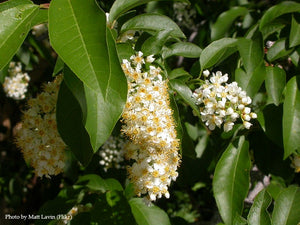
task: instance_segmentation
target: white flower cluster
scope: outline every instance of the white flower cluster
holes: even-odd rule
[[[28,84],[30,80],[30,76],[26,73],[22,73],[22,66],[20,62],[16,63],[14,62],[10,62],[8,71],[10,76],[6,76],[3,84],[3,88],[7,96],[12,98],[16,100],[20,100],[25,98],[25,95],[27,91]]]
[[[110,136],[106,142],[101,146],[99,153],[101,160],[98,162],[101,164],[106,172],[109,168],[113,168],[120,169],[125,167],[121,164],[124,162],[124,149],[125,141],[120,137],[118,137]]]
[[[210,130],[214,130],[216,126],[220,128],[223,123],[224,123],[223,129],[227,132],[233,129],[234,124],[238,118],[242,118],[241,119],[245,128],[249,129],[253,125],[248,121],[258,117],[255,113],[251,112],[251,108],[247,106],[252,102],[250,97],[246,95],[246,92],[241,89],[235,81],[227,85],[228,75],[226,74],[224,75],[219,71],[213,74],[209,79],[206,79],[203,85],[195,90],[192,96],[196,101],[196,104],[200,105],[201,119]],[[211,72],[207,71],[202,72],[204,76],[208,78]]]
[[[54,81],[49,83],[44,86],[44,92],[41,93],[35,98],[28,100],[29,109],[24,112],[22,120],[22,126],[17,135],[16,140],[16,144],[22,151],[25,161],[29,162],[34,169],[36,174],[41,177],[44,175],[50,179],[50,175],[56,175],[62,172],[65,166],[65,144],[61,138],[57,130],[56,115],[56,104],[59,87],[63,77],[60,74]]]
[[[145,199],[148,201],[154,201],[162,196],[169,197],[168,187],[173,179],[175,181],[178,175],[177,168],[180,162],[180,158],[178,152],[180,143],[177,137],[173,112],[170,106],[167,81],[162,79],[161,68],[157,67],[152,64],[154,60],[153,56],[143,57],[143,52],[139,52],[135,55],[131,56],[130,61],[123,60],[122,68],[128,79],[128,99],[122,116],[124,124],[122,130],[131,140],[125,148],[126,153],[125,157],[135,162],[128,168],[129,176],[134,185],[136,194],[139,196],[148,194]]]
[[[292,158],[291,156],[292,164],[291,163],[292,168],[294,168],[296,173],[300,173],[300,155],[298,155],[294,154]]]

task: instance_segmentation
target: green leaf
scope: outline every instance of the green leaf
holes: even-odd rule
[[[221,216],[225,224],[232,224],[234,219],[237,214],[241,215],[243,208],[243,202],[248,192],[250,180],[250,175],[251,163],[248,151],[249,145],[244,136],[241,136],[239,139],[230,144],[221,157],[219,161],[216,166],[213,181],[213,190],[217,205]]]
[[[287,49],[287,44],[286,37],[275,42],[273,46],[269,49],[267,53],[267,57],[268,61],[272,62],[273,61],[282,57],[289,55],[293,50],[294,49]]]
[[[84,83],[87,105],[87,109],[86,128],[90,136],[92,145],[94,152],[106,141],[122,113],[127,97],[127,82],[124,74],[121,68],[116,49],[115,43],[110,30],[106,27],[106,17],[104,12],[99,8],[94,0],[88,0],[84,1],[76,0],[53,0],[50,5],[49,14],[49,33],[52,46],[62,59],[69,67]]]
[[[203,50],[200,56],[200,62],[201,68],[202,70],[210,67],[216,64],[222,59],[224,59],[223,56],[226,55],[227,50],[232,47],[235,47],[237,43],[237,40],[232,38],[224,38],[213,42],[204,49]]]
[[[294,52],[290,54],[290,57],[293,64],[297,67],[299,62],[300,57],[299,50],[299,46]]]
[[[289,186],[289,187],[283,190],[278,196],[275,202],[272,217],[272,225],[296,225],[300,220],[300,188],[295,186]]]
[[[263,66],[263,62],[261,62],[262,64],[255,69],[253,73],[248,74],[244,72],[245,71],[240,68],[237,68],[235,72],[235,77],[236,81],[243,90],[246,91],[247,95],[253,98],[260,88],[265,78],[266,74],[266,70],[264,64]]]
[[[127,85],[126,81],[118,61],[115,60],[116,52],[111,32],[106,28],[106,18],[105,14],[97,5],[94,0],[87,0],[83,2],[79,0],[55,0],[51,2],[49,12],[49,34],[52,46],[63,60],[79,78],[91,88],[96,91],[101,91],[104,96],[107,97],[109,90],[115,88],[113,86],[114,80],[119,79],[118,85],[122,86]],[[89,15],[88,17],[84,15]]]
[[[125,59],[129,60],[131,56],[135,54],[135,52],[132,48],[131,44],[127,43],[119,43],[116,45],[119,59],[119,60],[122,64],[122,60]]]
[[[277,106],[280,104],[283,90],[285,86],[286,82],[286,75],[284,70],[278,67],[270,67],[270,66],[266,68],[266,75],[265,84],[268,96],[268,103],[273,103]]]
[[[176,91],[180,96],[195,112],[199,118],[201,117],[199,108],[195,103],[194,99],[192,97],[192,92],[188,86],[183,82],[181,80],[173,79],[174,80],[170,80],[169,83],[174,91]]]
[[[173,37],[178,38],[185,38],[184,34],[175,22],[168,17],[163,15],[151,13],[145,13],[147,14],[143,14],[136,16],[125,23],[122,25],[120,33],[122,33],[129,30],[139,30],[153,32],[161,31],[166,30],[171,30],[173,31],[169,34]]]
[[[112,178],[104,179],[99,176],[95,174],[89,174],[87,175],[81,176],[76,183],[76,185],[84,185],[90,189],[90,190],[97,191],[105,192],[108,191],[123,191],[122,185],[115,179]]]
[[[296,46],[300,44],[300,22],[299,24],[297,20],[296,20],[294,16],[292,16],[291,31],[290,30],[289,41],[289,46],[290,48]]]
[[[168,74],[168,79],[170,80],[175,79],[179,79],[183,81],[183,82],[193,77],[191,76],[193,75],[191,75],[186,71],[182,68],[177,68],[173,70]]]
[[[38,10],[38,6],[34,4],[29,0],[11,0],[0,4],[0,39],[0,70],[2,70],[9,62],[17,51],[25,39],[31,27],[31,22]]]
[[[178,42],[164,49],[163,50],[162,57],[165,59],[172,56],[182,56],[188,58],[196,58],[200,57],[202,50],[201,48],[194,44],[189,42]]]
[[[265,40],[272,34],[276,32],[278,32],[282,30],[286,25],[283,21],[279,20],[279,21],[274,20],[276,21],[273,21],[267,24],[269,25],[264,27],[261,30],[262,36],[263,34],[263,39]]]
[[[244,7],[234,7],[229,10],[224,12],[218,17],[216,22],[211,26],[211,39],[214,40],[220,39],[222,37],[226,36],[227,31],[229,30],[233,23],[238,17],[246,15],[248,12],[248,10]]]
[[[155,55],[159,53],[163,47],[164,44],[167,40],[172,30],[167,29],[165,30],[159,31],[153,36],[148,38],[143,44],[141,50],[144,54],[145,55]]]
[[[292,1],[284,1],[274,6],[267,10],[261,19],[259,29],[261,30],[276,18],[284,14],[290,13],[292,12],[296,12],[300,11],[300,4]]]
[[[138,225],[170,225],[170,221],[167,214],[162,210],[156,206],[152,205],[148,206],[144,203],[142,199],[138,198],[134,198],[129,201],[129,202],[131,209],[133,215]]]
[[[55,65],[53,71],[52,76],[55,76],[59,74],[64,68],[64,63],[60,57],[57,57]]]
[[[89,136],[83,124],[83,117],[81,108],[78,102],[71,92],[67,86],[64,81],[63,81],[60,87],[57,103],[56,111],[57,127],[61,137],[67,145],[68,145],[75,156],[82,164],[86,166],[89,162],[93,154],[93,150],[91,145]]]
[[[39,25],[40,24],[49,22],[48,21],[48,9],[42,9],[40,7],[37,13],[31,22],[31,26]]]
[[[271,219],[269,214],[267,210],[270,205],[272,201],[272,198],[268,192],[264,189],[255,197],[254,202],[251,208],[250,209],[248,216],[248,223],[252,225],[271,225]]]
[[[243,61],[243,63],[248,74],[253,72],[261,63],[263,60],[263,48],[260,41],[256,39],[256,40],[242,38],[238,40],[238,49],[240,54]]]
[[[300,134],[300,76],[295,76],[289,80],[286,86],[286,94],[284,102],[283,115],[283,122],[282,120],[283,127],[283,131],[284,153],[284,159],[297,150],[300,150],[300,144],[299,140]]]
[[[109,15],[108,21],[110,25],[110,27],[117,18],[122,14],[130,10],[131,9],[143,4],[145,4],[152,1],[159,1],[157,0],[116,0],[112,6],[110,10]],[[178,0],[176,1],[189,3],[189,1],[187,0]],[[173,0],[169,0],[170,1],[175,1]],[[169,1],[167,0],[165,0],[165,1]]]

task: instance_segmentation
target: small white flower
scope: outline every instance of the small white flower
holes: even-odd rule
[[[209,70],[205,70],[204,72],[203,70],[203,75],[206,77],[208,77],[210,74]]]

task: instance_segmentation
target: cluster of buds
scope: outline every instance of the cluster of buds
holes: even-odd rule
[[[292,162],[291,167],[294,168],[296,173],[299,173],[300,171],[300,155],[298,155],[294,154],[292,158],[291,156],[291,160]]]
[[[246,95],[246,92],[241,89],[235,81],[227,85],[228,75],[226,74],[224,75],[219,71],[213,74],[209,79],[205,79],[204,83],[200,87],[195,90],[192,96],[196,101],[196,104],[200,106],[201,115],[201,119],[210,130],[214,130],[216,126],[220,128],[224,123],[223,127],[226,132],[230,131],[239,117],[242,120],[243,124],[246,129],[249,129],[252,125],[250,122],[251,119],[257,118],[257,115],[255,113],[251,112],[251,108],[247,106],[252,102],[250,97]],[[205,78],[209,78],[210,72],[206,70],[203,74]]]
[[[5,77],[5,80],[3,84],[3,88],[7,96],[12,98],[16,100],[21,100],[25,98],[25,96],[30,79],[29,75],[27,73],[23,73],[22,70],[22,66],[20,62],[16,63],[14,62],[10,62],[8,71],[9,75]]]
[[[103,166],[104,171],[106,171],[110,168],[122,169],[125,166],[121,164],[124,162],[124,149],[125,141],[120,137],[118,137],[110,136],[106,142],[101,146],[99,153],[101,159],[98,163]]]
[[[44,175],[50,179],[50,175],[56,175],[62,172],[65,166],[65,150],[66,146],[58,133],[56,119],[56,104],[59,87],[63,77],[60,74],[54,81],[47,84],[42,88],[45,90],[34,98],[28,100],[29,109],[24,112],[22,120],[22,126],[17,135],[16,140],[16,144],[22,151],[25,161],[30,163],[30,164],[34,169],[36,174],[41,177]]]
[[[37,37],[38,37],[46,33],[47,33],[48,29],[47,24],[39,24],[32,27],[32,34]]]
[[[128,167],[129,177],[135,188],[135,193],[139,196],[146,195],[145,200],[150,201],[154,201],[162,196],[169,197],[168,187],[173,179],[175,181],[178,175],[177,168],[180,162],[180,157],[178,153],[180,143],[178,139],[173,116],[173,112],[170,106],[167,81],[163,80],[161,68],[153,65],[154,60],[153,56],[143,57],[143,52],[138,52],[137,54],[130,57],[130,60],[123,60],[122,68],[128,80],[128,97],[123,114],[123,126],[122,131],[131,141],[125,148],[125,157],[133,161],[132,166]]]

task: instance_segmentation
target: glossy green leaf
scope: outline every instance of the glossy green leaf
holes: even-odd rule
[[[268,103],[273,103],[277,106],[280,104],[283,90],[285,86],[286,80],[286,75],[284,70],[278,67],[270,67],[270,66],[266,68],[266,75],[265,84],[268,96]]]
[[[243,90],[246,91],[247,95],[253,98],[260,88],[265,78],[266,74],[266,70],[264,65],[262,63],[261,65],[257,67],[254,71],[254,72],[248,74],[243,70],[241,68],[237,68],[235,72],[235,77],[236,81]]]
[[[113,21],[117,19],[122,14],[130,10],[131,9],[143,4],[145,4],[152,1],[160,1],[158,0],[116,0],[112,6],[110,10],[109,15],[108,22],[113,25]],[[189,2],[188,0],[187,0],[178,0],[176,1],[190,3]],[[166,1],[174,1],[176,0],[163,0]]]
[[[49,12],[49,33],[52,46],[62,59],[69,67],[84,83],[87,105],[87,116],[85,126],[90,136],[91,142],[94,152],[104,143],[109,136],[122,113],[127,97],[127,82],[124,74],[121,68],[116,49],[115,43],[110,30],[106,27],[106,20],[105,13],[99,8],[94,0],[88,0],[84,1],[76,0],[55,0],[51,2]]]
[[[272,198],[268,192],[264,188],[255,198],[252,206],[250,209],[247,220],[248,220],[248,223],[252,225],[271,225],[271,219],[269,214],[267,210],[270,205],[272,201]]]
[[[131,44],[127,43],[119,43],[116,45],[119,59],[122,64],[122,60],[125,59],[129,60],[131,56],[135,54],[135,52],[132,48]]]
[[[111,32],[106,26],[106,18],[105,14],[97,5],[95,1],[91,0],[87,0],[83,2],[79,0],[55,0],[51,2],[49,10],[49,33],[51,44],[55,50],[63,60],[78,77],[93,90],[101,92],[106,98],[111,89],[115,90],[114,84],[115,80],[119,80],[118,84],[122,91],[127,83],[116,56],[116,52]]]
[[[300,219],[300,188],[295,186],[290,186],[282,191],[278,196],[275,202],[272,217],[272,225],[295,225],[299,223]]]
[[[179,79],[183,81],[187,80],[193,77],[191,76],[193,75],[191,75],[186,71],[182,68],[177,68],[175,69],[170,72],[169,71],[168,78],[170,80],[175,79]]]
[[[48,21],[48,9],[42,9],[40,7],[37,13],[31,22],[31,26],[39,25],[40,24],[49,22]]]
[[[300,143],[299,139],[300,135],[300,76],[295,76],[289,80],[286,86],[286,93],[284,102],[283,115],[283,131],[284,153],[284,158],[287,158],[291,154],[297,150],[300,150]]]
[[[170,79],[169,83],[174,91],[179,94],[179,95],[195,112],[199,118],[201,117],[199,108],[195,103],[194,99],[192,97],[192,92],[188,86],[183,82],[179,80],[175,79],[171,80]]]
[[[243,63],[248,74],[253,72],[261,63],[263,60],[263,47],[260,41],[256,39],[256,40],[242,38],[238,40],[238,49],[240,54],[243,61]]]
[[[162,210],[156,206],[152,205],[151,206],[147,206],[144,201],[140,198],[134,198],[130,200],[129,201],[129,202],[131,209],[133,215],[138,225],[170,225],[170,221],[167,214]]]
[[[287,46],[286,37],[275,42],[273,46],[269,49],[267,53],[267,57],[268,61],[272,62],[273,61],[282,57],[289,55],[293,50],[294,49],[288,49]]]
[[[201,68],[202,70],[210,67],[218,63],[222,58],[225,55],[228,48],[235,47],[237,43],[237,40],[232,38],[224,38],[213,42],[204,49],[203,50],[200,56],[200,62]]]
[[[292,53],[290,55],[291,60],[293,64],[297,67],[299,62],[300,56],[299,52],[299,48],[297,49]]]
[[[178,42],[164,49],[162,55],[164,59],[165,59],[172,56],[182,56],[188,58],[196,58],[200,57],[202,50],[201,48],[194,44],[189,42]]]
[[[267,10],[261,19],[260,24],[260,30],[261,30],[276,18],[284,14],[290,13],[292,12],[296,12],[300,11],[300,4],[293,1],[284,1],[274,6]]]
[[[110,178],[106,179],[104,179],[99,176],[95,174],[89,174],[87,175],[81,176],[76,183],[76,185],[84,185],[90,189],[90,190],[97,191],[105,192],[108,191],[123,191],[123,189],[120,183],[115,179]]]
[[[242,136],[229,145],[221,157],[216,166],[213,181],[213,190],[217,205],[221,216],[225,224],[232,224],[236,215],[241,215],[243,208],[243,202],[248,192],[249,187],[250,183],[250,175],[251,163],[248,151],[249,145],[244,136]]]
[[[234,7],[224,12],[220,15],[219,16],[217,20],[211,27],[211,38],[212,40],[216,40],[226,36],[227,31],[229,30],[233,23],[238,17],[246,15],[248,12],[248,11],[245,7],[241,7],[237,6],[239,7]]]
[[[293,47],[299,45],[300,43],[300,22],[299,24],[297,20],[296,20],[294,16],[292,18],[291,28],[289,38],[289,47]]]
[[[78,102],[71,92],[67,86],[64,81],[63,81],[60,87],[58,97],[56,110],[57,126],[60,135],[64,141],[69,147],[75,156],[82,164],[86,166],[89,162],[93,154],[93,150],[91,145],[89,136],[83,124],[83,117],[81,108]]]
[[[273,21],[269,23],[268,22],[268,26],[264,26],[261,30],[262,36],[263,34],[263,39],[265,40],[272,34],[276,32],[280,32],[286,25],[283,21],[275,21],[277,20]]]
[[[122,33],[129,30],[138,30],[154,32],[166,30],[171,30],[173,31],[169,34],[173,37],[180,38],[185,38],[184,34],[175,22],[168,17],[163,15],[151,13],[145,13],[147,14],[143,14],[136,16],[128,21],[122,25],[120,33],[121,32]]]
[[[9,62],[17,51],[25,39],[31,27],[31,22],[34,17],[38,11],[38,6],[34,4],[29,0],[11,0],[0,4],[0,22],[1,20],[0,27],[0,70],[2,70]]]
[[[153,36],[148,38],[143,44],[141,50],[144,54],[145,55],[155,55],[159,53],[163,47],[163,46],[169,37],[169,36],[172,31],[167,29],[158,32]]]

